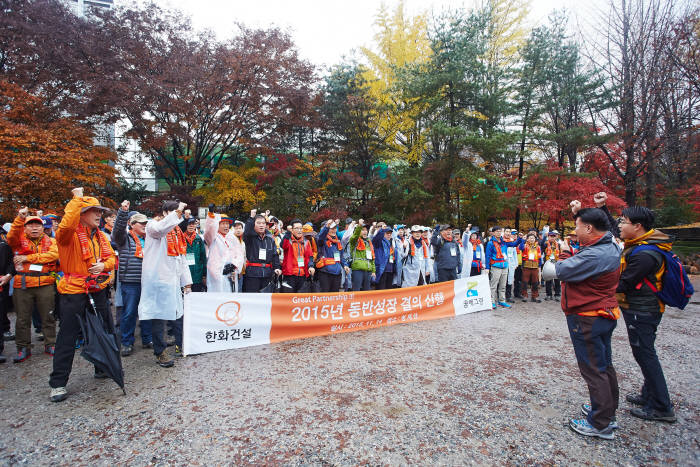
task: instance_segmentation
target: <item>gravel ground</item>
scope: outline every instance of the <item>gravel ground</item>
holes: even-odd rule
[[[657,346],[679,420],[676,424],[644,422],[629,415],[629,404],[623,400],[617,416],[620,428],[614,441],[584,438],[569,430],[567,423],[587,399],[587,391],[576,365],[563,314],[554,302],[517,304],[512,311],[483,312],[459,317],[188,357],[169,370],[155,366],[152,354],[139,348],[125,360],[126,396],[110,381],[92,379],[91,367],[77,356],[68,388],[71,397],[58,405],[48,401],[51,358],[39,353],[23,364],[0,366],[0,406],[3,415],[0,430],[0,465],[64,465],[383,464],[552,464],[627,465],[654,464],[699,465],[700,401],[700,313],[698,296],[684,312],[669,310],[662,321]],[[624,326],[621,320],[613,336],[614,358],[622,395],[640,390],[641,374],[631,355]],[[15,346],[10,341],[7,354],[12,354]]]

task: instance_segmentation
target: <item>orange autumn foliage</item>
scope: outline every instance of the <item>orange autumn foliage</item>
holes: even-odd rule
[[[71,196],[71,189],[77,186],[86,187],[86,193],[100,193],[108,183],[115,183],[116,170],[107,163],[116,160],[116,154],[108,148],[94,145],[92,132],[71,119],[54,117],[38,98],[26,92],[20,86],[0,81],[0,215],[7,219],[12,218],[20,206],[26,205],[31,208],[60,213]],[[112,201],[101,198],[102,205],[113,205]]]

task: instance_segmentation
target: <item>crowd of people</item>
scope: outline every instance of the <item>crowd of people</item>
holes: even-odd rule
[[[621,312],[625,318],[634,356],[643,371],[644,383],[641,393],[627,398],[642,407],[632,414],[650,420],[675,421],[663,373],[654,349],[654,338],[665,306],[656,295],[666,263],[654,248],[632,255],[637,245],[654,245],[670,251],[671,238],[653,228],[653,212],[641,207],[627,208],[618,222],[606,208],[604,192],[594,198],[597,208],[581,209],[579,201],[572,202],[576,228],[564,236],[548,227],[523,232],[495,225],[486,232],[470,224],[463,229],[447,224],[430,227],[397,225],[347,218],[341,227],[339,219],[324,221],[318,227],[296,218],[285,224],[269,212],[251,211],[248,218],[238,221],[210,207],[204,219],[195,218],[181,201],[164,201],[160,214],[150,219],[123,201],[116,213],[102,206],[96,198],[84,195],[82,188],[75,188],[61,218],[21,208],[10,225],[5,225],[6,236],[0,244],[0,321],[5,339],[16,339],[17,353],[13,361],[21,364],[32,356],[31,325],[39,331],[46,353],[54,357],[50,382],[52,402],[64,400],[76,348],[82,344],[78,316],[91,306],[120,338],[122,357],[127,357],[134,352],[136,327],[138,323],[142,348],[152,349],[158,366],[167,367],[175,365],[166,348],[173,345],[175,356],[182,356],[183,296],[191,292],[226,293],[280,292],[285,293],[359,291],[419,286],[479,275],[489,276],[493,307],[511,308],[516,299],[540,303],[539,290],[544,285],[546,300],[561,300],[581,373],[590,388],[591,402],[581,407],[586,419],[571,421],[571,428],[584,435],[611,439],[617,426],[618,386],[612,361],[611,336]],[[7,296],[11,291],[16,317],[14,334],[10,331],[7,316]],[[96,368],[95,378],[107,377]]]

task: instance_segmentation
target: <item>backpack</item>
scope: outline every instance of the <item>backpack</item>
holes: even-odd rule
[[[661,254],[665,262],[666,266],[663,274],[661,278],[662,284],[661,290],[658,290],[654,284],[646,277],[636,288],[640,288],[642,283],[646,283],[655,294],[660,301],[669,306],[682,309],[686,307],[694,291],[694,289],[687,274],[684,269],[680,260],[672,251],[665,251],[655,245],[639,245],[629,255],[646,250]]]

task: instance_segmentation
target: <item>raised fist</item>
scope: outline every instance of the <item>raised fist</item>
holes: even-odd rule
[[[130,201],[126,200],[123,200],[121,204],[121,209],[125,211],[129,211],[130,205]]]
[[[43,210],[37,210],[36,213],[36,215],[40,217],[43,216]]]
[[[190,209],[186,209],[184,212],[184,217],[186,218],[190,218],[191,216],[191,211]]]
[[[28,214],[29,210],[27,206],[23,206],[18,212],[19,217],[22,218],[26,218]]]
[[[577,214],[578,212],[581,208],[581,202],[577,200],[574,200],[570,202],[571,209],[573,213],[573,214]]]
[[[77,187],[71,190],[71,191],[74,197],[82,197],[84,191],[82,187]]]
[[[593,198],[596,205],[599,208],[605,205],[607,200],[607,193],[603,192],[599,192],[594,195]]]
[[[359,218],[358,223],[360,226],[364,226],[365,225],[364,220],[365,219],[360,219]]]
[[[186,203],[182,202],[180,202],[177,210],[181,212],[182,212],[187,205]]]

